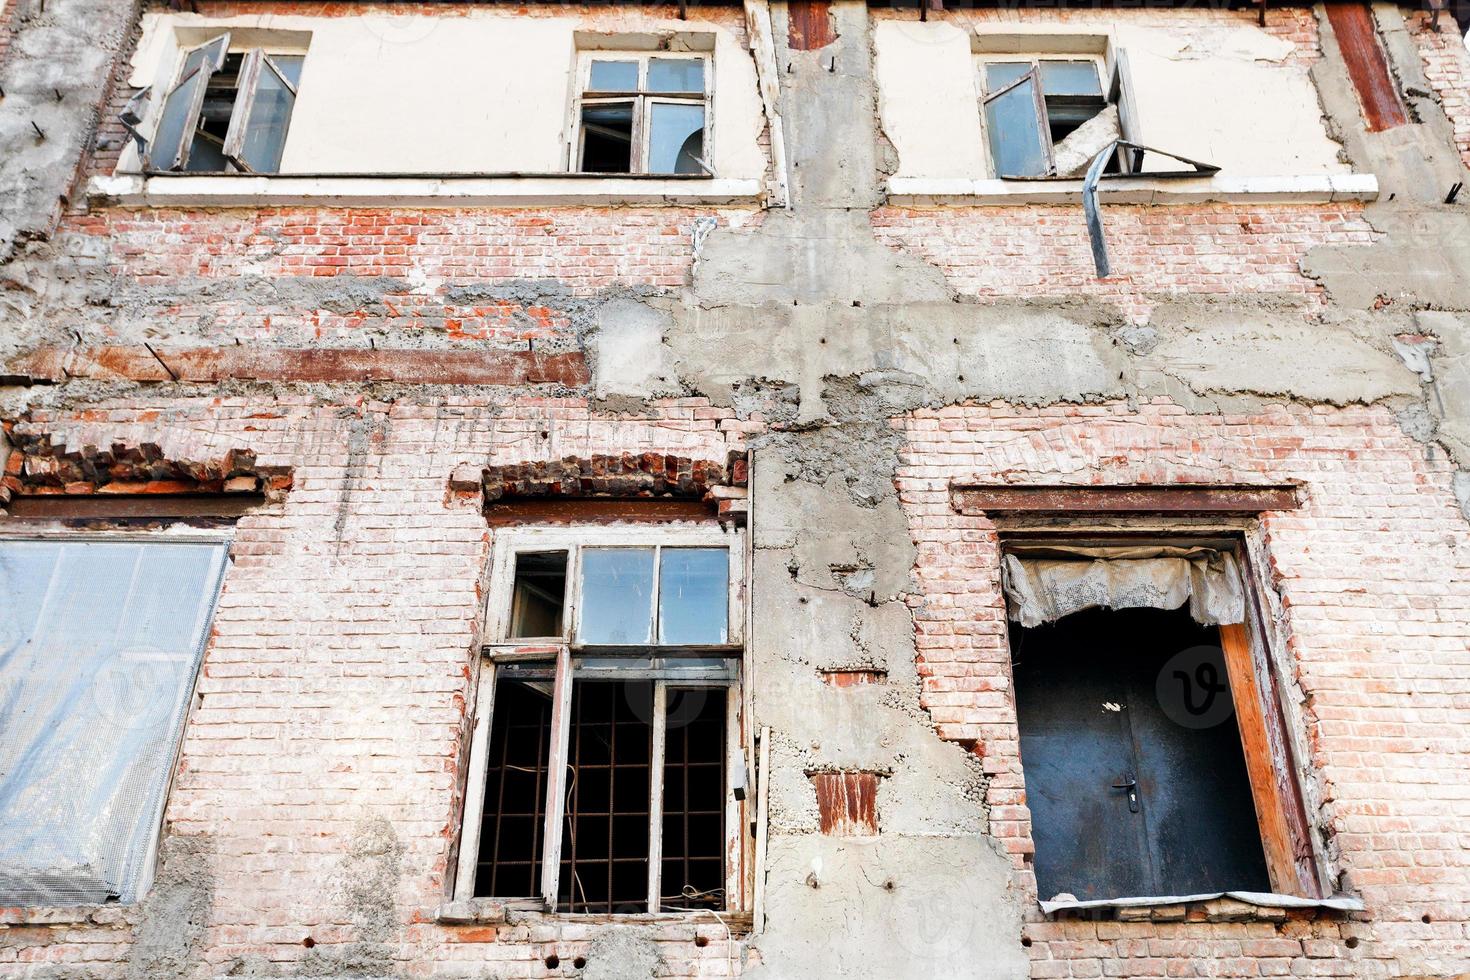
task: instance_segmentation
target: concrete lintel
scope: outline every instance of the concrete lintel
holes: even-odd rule
[[[1348,201],[1375,201],[1378,196],[1378,182],[1373,174],[1321,174],[1241,177],[1167,178],[1133,177],[1104,180],[1098,187],[1103,203],[1122,204],[1269,203],[1318,204]],[[949,179],[893,177],[888,180],[889,203],[900,205],[999,205],[1004,206],[1081,204],[1083,180],[1053,180]]]
[[[709,178],[705,179],[589,178],[573,176],[353,176],[226,176],[202,175],[172,176],[113,175],[91,177],[86,186],[91,204],[136,207],[403,206],[410,207],[474,207],[607,206],[661,204],[684,205],[759,205],[762,185],[758,180]]]

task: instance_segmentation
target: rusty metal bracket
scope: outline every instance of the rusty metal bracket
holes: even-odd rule
[[[1187,165],[1194,169],[1155,172],[1108,175],[1112,179],[1139,176],[1170,179],[1206,177],[1219,173],[1219,167],[1125,140],[1115,140],[1098,153],[1089,166],[1084,179],[1082,201],[1097,277],[1106,279],[1110,274],[1110,262],[1107,252],[1097,191],[1098,182],[1104,178],[1103,169],[1120,148],[1135,151],[1135,166],[1141,165],[1144,154],[1153,153]]]

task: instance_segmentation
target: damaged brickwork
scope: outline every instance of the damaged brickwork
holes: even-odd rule
[[[0,975],[33,978],[393,977],[743,977],[1452,976],[1470,971],[1461,767],[1470,541],[1470,195],[1447,200],[1466,175],[1468,59],[1453,22],[1376,3],[1372,19],[1413,122],[1369,133],[1330,21],[1320,7],[1267,8],[1264,28],[1311,77],[1342,159],[1381,184],[1377,201],[1104,205],[1115,275],[1097,280],[1078,206],[898,206],[884,191],[898,154],[881,125],[872,32],[880,21],[918,22],[919,12],[840,3],[750,3],[754,25],[768,15],[791,206],[133,208],[87,198],[75,175],[111,171],[137,9],[85,0],[9,0],[0,17],[0,221],[0,454],[11,493],[226,492],[240,479],[270,499],[235,522],[231,558],[176,770],[153,889],[139,906],[0,910]],[[1115,920],[1040,913],[993,522],[954,510],[949,488],[967,482],[1034,484],[1289,482],[1301,487],[1302,509],[1265,515],[1254,529],[1269,549],[1273,624],[1309,811],[1337,889],[1364,900],[1365,914],[1194,905]],[[454,872],[490,543],[485,506],[503,498],[563,496],[715,498],[749,505],[749,727],[769,731],[762,922],[706,914],[617,922],[509,912],[495,922],[438,921]],[[1115,17],[1177,27],[1206,59],[1214,27],[1255,28],[1258,10],[1136,8]],[[204,16],[278,12],[337,18],[382,11],[375,5],[199,0]],[[930,9],[958,25],[1075,23],[1088,11]],[[602,32],[626,29],[636,11],[596,5],[565,13]],[[755,39],[739,7],[690,8],[687,14]]]

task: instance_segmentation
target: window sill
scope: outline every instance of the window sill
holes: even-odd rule
[[[1310,204],[1376,200],[1379,192],[1376,177],[1372,173],[1286,176],[1173,178],[1125,177],[1099,181],[1099,199],[1105,204],[1281,203]],[[956,179],[892,177],[888,181],[888,201],[897,205],[1034,205],[1081,204],[1082,179],[1048,180]]]
[[[140,918],[139,905],[114,903],[55,906],[22,906],[0,907],[0,927],[15,926],[38,926],[91,924],[100,925],[135,924]]]
[[[645,926],[669,925],[673,926],[700,923],[715,924],[718,918],[735,936],[750,932],[754,917],[748,912],[714,912],[708,911],[614,914],[546,912],[538,900],[501,900],[477,898],[443,904],[435,909],[432,918],[439,925],[495,925],[506,924],[585,925],[618,924]]]
[[[285,206],[368,207],[387,206],[422,207],[498,207],[758,204],[762,194],[762,182],[753,179],[585,176],[552,174],[519,176],[343,175],[322,176],[180,175],[119,175],[91,177],[87,184],[87,198],[92,205],[131,207],[258,207]]]
[[[1283,921],[1290,910],[1314,910],[1344,913],[1365,911],[1361,899],[1344,896],[1314,899],[1281,894],[1245,892],[1219,892],[1184,896],[1140,897],[1082,901],[1065,895],[1039,902],[1041,912],[1052,917],[1061,913],[1089,911],[1108,914],[1121,921],[1194,921],[1217,922],[1248,921]]]

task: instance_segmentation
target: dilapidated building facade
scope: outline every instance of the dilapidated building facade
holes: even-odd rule
[[[26,978],[401,977],[1451,977],[1470,972],[1470,333],[1470,60],[1452,11],[1386,3],[874,4],[804,0],[685,4],[0,0],[0,975]]]

